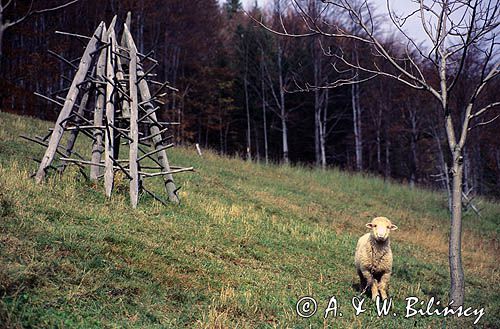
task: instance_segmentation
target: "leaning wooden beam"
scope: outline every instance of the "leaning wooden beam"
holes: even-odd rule
[[[130,141],[132,141],[132,139],[126,134],[125,133],[126,129],[115,127],[117,126],[111,125],[109,126],[114,129],[117,134],[121,136]]]
[[[38,170],[35,176],[35,178],[38,183],[42,182],[46,174],[45,170],[52,162],[58,146],[62,137],[64,130],[59,123],[69,116],[73,107],[79,92],[77,85],[83,81],[86,76],[92,61],[90,53],[96,50],[98,40],[95,35],[100,35],[103,30],[104,23],[102,21],[93,35],[95,36],[91,38],[85,50],[77,72],[74,78],[62,109],[56,122],[54,130],[49,141],[49,145],[42,159]]]
[[[150,98],[151,99],[155,99],[160,95],[161,91],[165,88],[170,89],[170,90],[178,92],[179,91],[178,89],[171,86],[170,87],[170,83],[167,81],[168,82],[164,82],[158,89]]]
[[[147,157],[152,156],[150,155],[156,154],[160,152],[164,152],[165,150],[174,146],[174,144],[168,144],[168,145],[158,148],[143,155],[136,160],[139,161],[140,161]]]
[[[175,167],[178,169],[173,169],[169,172],[161,172],[151,173],[142,171],[138,171],[139,176],[140,175],[148,178],[166,175],[190,171],[194,171],[194,167],[180,168]],[[79,165],[89,165],[93,166],[96,165],[101,167],[105,167],[105,164],[102,163],[96,164],[91,161],[69,158],[65,157],[61,157],[61,161],[70,162]],[[116,166],[113,167],[114,169],[121,170],[127,175],[129,179],[132,179],[131,173],[131,169],[128,169],[123,166],[117,161],[113,159]],[[40,160],[32,159],[38,162]],[[54,169],[56,167],[50,166]]]
[[[67,36],[71,36],[84,39],[90,40],[92,38],[84,35],[83,35],[72,33],[61,31],[55,31],[56,34],[67,35]]]
[[[84,112],[88,109],[80,107],[79,106],[79,111],[75,112],[72,113],[77,117],[83,122],[87,123],[89,125],[93,125],[93,122],[85,118],[83,112]]]
[[[116,64],[117,68],[116,75],[116,81],[117,81],[119,85],[121,81],[125,82],[125,79],[123,69],[123,64],[118,51],[118,44],[115,38],[114,40],[113,38],[112,42],[116,57]],[[122,97],[121,106],[122,104],[122,117],[125,118],[130,118],[130,104],[129,100],[124,97]]]
[[[76,163],[84,165],[89,165],[94,166],[105,167],[105,165],[101,163],[97,163],[97,164],[91,161],[87,161],[83,160],[70,158],[66,157],[61,157],[61,160],[67,162]]]
[[[107,128],[105,126],[95,125],[76,125],[78,126],[68,127],[63,128],[68,131],[79,131],[89,129],[103,129]]]
[[[161,170],[161,167],[159,166],[152,166],[144,165],[146,166],[141,165],[141,169],[157,170]],[[175,166],[171,166],[172,171],[173,170],[180,169],[184,169],[184,167]],[[128,163],[128,160],[127,161]],[[193,170],[194,172],[194,169]]]
[[[105,170],[104,179],[106,196],[111,197],[114,183],[113,157],[114,155],[114,129],[110,126],[114,126],[114,106],[113,99],[114,87],[111,82],[114,78],[114,67],[112,49],[112,45],[106,49],[106,82],[107,80],[106,89],[106,113],[107,127],[105,135]],[[108,30],[105,37],[108,41],[115,37],[114,30]]]
[[[158,63],[151,65],[151,67],[143,74],[145,75],[140,76],[138,80],[139,83],[142,79],[145,79],[150,75],[152,71],[156,69],[159,65]]]
[[[174,138],[174,136],[173,135],[169,135],[156,142],[155,145],[157,147],[158,147],[165,144],[163,144],[163,143],[169,140]]]
[[[58,170],[61,166],[62,165],[55,166],[51,165],[47,168],[54,170],[54,171],[58,171]],[[41,160],[34,158],[32,158],[32,160],[38,163],[40,163]]]
[[[105,103],[105,96],[106,90],[104,84],[99,84],[96,91],[97,97],[94,113],[94,125],[99,126],[103,125],[103,114]],[[103,151],[102,142],[103,144],[103,131],[100,129],[95,129],[93,134],[95,139],[92,146],[92,163],[100,163]],[[98,60],[96,70],[96,78],[104,82],[103,76],[104,77],[106,70],[106,49],[103,49],[100,54]],[[96,182],[100,174],[100,170],[99,166],[95,165],[90,167],[90,179]],[[102,36],[103,41],[107,41],[106,36]],[[103,31],[103,35],[107,34],[107,31]]]
[[[150,111],[149,112],[138,119],[139,122],[142,122],[152,114],[159,110],[161,108],[157,106],[157,107]]]
[[[84,107],[83,112],[92,112],[93,114],[94,110],[92,109],[93,110],[85,108]],[[55,97],[59,100],[65,101],[65,98],[58,96]],[[77,112],[75,112],[73,110],[72,115],[68,116],[71,117],[74,115],[75,116],[79,116],[75,113]],[[84,119],[83,120],[89,123],[91,123],[91,121]],[[79,108],[79,105],[75,104],[75,107]]]
[[[65,152],[67,157],[71,155],[76,141],[77,136],[78,138],[79,129],[77,129],[72,131],[68,139],[66,148]],[[83,116],[83,109],[86,108],[88,100],[89,100],[89,90],[87,90],[84,94],[81,100],[80,105],[77,111],[77,112],[74,113],[79,115],[77,116]],[[59,173],[63,173],[66,168],[67,164],[64,160],[63,160],[62,165],[59,169]],[[83,121],[80,118],[79,121]]]
[[[140,121],[141,122],[154,125],[155,126],[159,129],[163,129],[164,128],[161,123],[157,121],[156,114],[153,116],[154,113],[150,113],[155,111],[156,110],[152,108],[148,108],[151,103],[146,103],[146,111],[148,115],[147,116],[145,119]]]
[[[144,172],[140,172],[140,174],[146,177],[153,177],[165,175],[171,175],[177,173],[189,171],[194,171],[194,169],[193,167],[190,167],[186,168],[179,169],[173,170],[171,170],[167,172],[149,173]]]
[[[106,165],[102,163],[97,164],[91,161],[88,161],[76,159],[62,157],[61,160],[68,162],[74,163],[80,166],[83,165],[89,165],[93,166],[106,167]],[[129,179],[131,179],[131,177],[127,169],[119,163],[113,159],[113,162],[117,165],[112,168],[116,170],[121,170],[126,174]],[[101,177],[103,176],[98,176]]]
[[[143,190],[148,194],[153,197],[153,198],[161,203],[166,206],[167,206],[167,203],[162,199],[152,192],[143,187],[142,186],[142,190]]]
[[[157,164],[161,167],[162,167],[162,166],[159,160],[156,158],[150,155],[147,156],[147,157]],[[139,151],[140,151],[144,154],[148,153],[147,151],[140,147],[138,147]]]
[[[151,49],[147,54],[143,54],[139,53],[138,54],[142,61],[148,60],[153,63],[155,64],[159,64],[159,62],[150,56],[154,54],[155,50],[153,49]]]
[[[122,166],[119,162],[114,159],[113,158],[113,163],[121,170],[125,173],[128,178],[128,179],[132,180],[133,179],[129,172],[129,170],[124,167],[126,166]]]
[[[39,97],[49,101],[59,106],[63,107],[65,105],[47,96],[40,94],[36,92],[33,94]]]
[[[170,129],[168,127],[163,129],[162,130],[155,134],[146,136],[141,138],[140,137],[140,141],[145,141],[152,138],[158,136],[156,135],[160,135]]]
[[[52,133],[53,132],[49,130],[48,134],[43,137],[40,137],[41,140],[45,142],[50,137]]]
[[[20,135],[21,138],[34,142],[42,146],[47,147],[48,147],[49,144],[40,139],[32,138],[28,136]],[[63,153],[64,149],[60,144],[57,149],[56,153],[63,157],[66,155]],[[77,155],[77,156],[81,157],[80,155],[75,152],[73,154]],[[39,163],[41,163],[41,160],[39,160]]]
[[[117,50],[121,52],[121,53],[124,57],[123,65],[129,65],[129,60],[130,58],[128,54],[127,38],[126,33],[122,33],[122,36],[120,44]],[[126,19],[125,24],[127,26],[129,33],[131,30],[132,12],[128,11]]]
[[[122,89],[120,83],[115,83],[115,80],[110,80],[106,78],[108,77],[104,77],[104,80],[115,88],[116,92],[120,93],[121,96],[130,101],[131,101],[130,97],[127,92],[127,91]]]
[[[129,157],[129,162],[130,174],[132,178],[130,181],[130,199],[133,208],[137,208],[139,188],[138,159],[137,155],[138,151],[138,143],[139,139],[138,134],[138,101],[137,78],[137,53],[135,48],[131,47],[129,51],[130,60],[129,65],[129,89],[131,101],[130,104],[130,136],[133,140],[130,144]],[[131,35],[126,24],[125,24],[124,29],[126,36]]]
[[[112,63],[114,72],[114,78],[112,82],[111,79],[106,78],[106,83],[111,83],[114,89],[113,96],[114,113],[113,124],[108,121],[107,123],[109,127],[113,128],[113,139],[114,137],[113,146],[113,158],[118,158],[120,149],[120,134],[115,134],[116,130],[113,125],[119,125],[119,122],[116,122],[116,112],[120,107],[117,101],[119,97],[116,92],[117,88],[117,84],[115,84],[116,77],[119,77],[118,67],[119,67],[118,59],[119,59],[116,55],[116,41],[115,28],[117,20],[117,16],[115,15],[112,20],[107,30],[107,45],[112,50],[108,54],[111,58]]]
[[[176,193],[176,187],[172,176],[173,175],[169,174],[165,176],[165,185],[167,192],[169,201],[176,203],[179,203],[179,199]],[[151,99],[151,94],[146,80],[143,79],[139,82],[138,86],[142,100],[147,100]],[[167,156],[166,152],[167,151],[163,150],[158,153],[158,159],[161,165],[164,172],[170,172],[171,170]],[[133,49],[137,52],[136,46],[128,29],[125,30],[126,34],[127,45],[129,49]],[[160,130],[160,128],[153,125],[150,128],[150,134],[152,135],[157,134]],[[154,108],[152,103],[145,104],[146,112],[151,112]],[[137,64],[138,68],[137,75],[144,75],[141,66],[139,58]],[[159,134],[152,138],[155,145],[157,141],[161,140],[161,136]],[[156,121],[156,115],[154,112],[150,117],[151,119]]]
[[[62,56],[54,52],[55,51],[48,50],[48,53],[52,55],[65,63],[70,66],[70,67],[76,71],[77,69],[78,71],[78,67],[75,65],[69,60],[68,60]]]

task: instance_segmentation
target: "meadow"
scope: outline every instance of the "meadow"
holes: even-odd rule
[[[299,166],[266,165],[218,155],[206,149],[200,158],[192,147],[177,147],[169,153],[171,164],[194,166],[197,171],[175,175],[182,204],[165,206],[146,195],[141,195],[137,210],[129,205],[127,179],[118,174],[112,199],[104,197],[103,183],[95,184],[84,180],[75,166],[69,166],[62,177],[52,174],[44,185],[36,184],[29,176],[37,169],[33,157],[41,158],[44,148],[21,139],[19,135],[43,135],[52,123],[0,112],[0,328],[377,328],[470,328],[475,317],[452,318],[416,316],[404,319],[406,298],[412,295],[426,301],[433,297],[446,304],[449,284],[448,261],[449,217],[444,193],[409,186],[362,174],[352,174],[334,169],[322,170]],[[463,256],[466,279],[466,305],[486,311],[477,327],[500,328],[500,274],[499,257],[500,205],[498,201],[481,200],[482,218],[469,211],[464,215]],[[378,317],[372,302],[365,300],[366,312],[355,316],[350,300],[359,294],[353,256],[358,237],[367,232],[364,224],[376,216],[387,216],[400,228],[391,235],[394,265],[389,293],[393,299],[395,316]],[[302,296],[312,296],[318,301],[318,313],[307,319],[297,316],[294,306]],[[337,299],[341,316],[324,318],[322,313],[332,295]],[[145,182],[155,193],[165,195],[161,178]],[[78,143],[87,143],[88,139],[81,137]]]

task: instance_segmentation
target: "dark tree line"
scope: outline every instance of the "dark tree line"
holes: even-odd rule
[[[91,33],[101,20],[110,21],[114,13],[124,18],[128,10],[133,12],[132,31],[142,53],[153,51],[160,64],[156,69],[158,81],[168,80],[180,90],[166,94],[163,118],[179,123],[175,132],[176,142],[182,144],[196,143],[224,154],[238,154],[245,158],[263,162],[304,163],[321,167],[334,166],[350,170],[366,171],[414,184],[444,188],[447,180],[438,181],[435,175],[447,173],[450,161],[441,116],[436,114],[436,102],[427,95],[383,77],[372,79],[367,74],[353,70],[339,72],[334,55],[342,48],[345,55],[362,62],[371,60],[363,46],[349,40],[335,40],[318,35],[311,38],[286,38],[268,32],[243,12],[241,1],[229,0],[222,4],[215,0],[196,1],[174,0],[157,1],[145,0],[117,0],[95,1],[81,1],[56,11],[40,12],[5,30],[2,41],[0,101],[2,110],[47,119],[55,119],[57,108],[33,95],[33,91],[49,95],[68,86],[73,68],[49,54],[50,50],[72,60],[80,57],[84,44],[54,31],[64,31],[87,35]],[[498,120],[480,129],[472,129],[464,153],[465,190],[474,193],[500,197],[500,141]],[[276,28],[286,25],[288,34],[307,34],[308,28],[295,8],[286,0],[273,0],[267,8],[251,7],[248,12],[254,19]],[[455,87],[455,103],[468,96],[468,91],[480,73],[474,56],[469,56],[463,72]],[[2,13],[3,22],[22,17],[29,11],[30,1],[13,1]],[[60,0],[34,1],[33,11],[56,7],[66,2]],[[321,1],[303,1],[305,10],[313,17],[323,10]],[[384,38],[386,48],[403,51],[397,35]],[[494,101],[498,80],[494,82],[481,101],[485,103]],[[331,89],[324,87],[356,75],[362,84],[340,84]],[[326,14],[330,22],[346,20],[332,12]],[[495,114],[489,114],[485,121],[495,119]],[[450,104],[450,107],[460,108],[460,104]],[[379,66],[388,65],[381,60]]]

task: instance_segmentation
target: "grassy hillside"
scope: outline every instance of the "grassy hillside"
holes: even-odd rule
[[[190,149],[178,148],[171,152],[172,164],[193,165],[198,171],[175,176],[181,188],[182,205],[165,207],[147,196],[142,196],[137,210],[129,207],[127,181],[120,176],[112,200],[104,198],[102,184],[94,185],[82,179],[74,167],[70,167],[62,178],[51,177],[43,186],[28,178],[37,166],[29,158],[41,156],[43,148],[17,138],[19,134],[40,135],[52,124],[0,112],[0,327],[67,328],[177,328],[182,327],[213,328],[320,328],[401,328],[470,327],[475,317],[457,321],[450,318],[417,316],[404,320],[405,297],[414,296],[427,300],[433,296],[445,303],[449,283],[447,247],[449,221],[443,194],[385,182],[377,178],[349,174],[334,170],[322,171],[299,167],[266,166],[223,157],[207,152],[200,158]],[[500,328],[499,247],[500,205],[485,202],[482,220],[469,213],[464,218],[463,253],[466,277],[466,306],[485,307],[485,314],[479,323],[480,327]],[[365,302],[367,311],[356,318],[350,299],[358,293],[353,287],[358,281],[353,264],[354,249],[358,237],[366,232],[364,225],[373,217],[382,215],[391,218],[400,228],[392,234],[394,269],[390,290],[398,316],[378,317],[370,300]],[[295,314],[295,302],[304,295],[314,296],[318,303],[318,313],[309,319],[302,319]],[[321,314],[331,296],[337,297],[343,316],[324,320]],[[146,182],[155,191],[163,194],[161,180]]]

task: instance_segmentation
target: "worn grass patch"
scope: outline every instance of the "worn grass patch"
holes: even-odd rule
[[[206,328],[373,328],[377,327],[400,328],[470,327],[474,319],[459,319],[418,316],[404,320],[405,297],[414,296],[427,300],[432,296],[446,303],[449,282],[447,248],[449,220],[443,194],[386,182],[370,176],[353,175],[335,170],[322,171],[298,167],[266,166],[218,156],[207,151],[201,159],[190,149],[178,148],[170,152],[173,164],[194,165],[198,172],[178,175],[182,205],[164,207],[146,195],[141,196],[139,208],[134,210],[129,206],[127,181],[119,178],[112,199],[104,198],[102,184],[94,185],[82,179],[75,167],[70,166],[63,177],[51,176],[44,185],[37,185],[28,177],[37,167],[29,158],[42,156],[42,148],[17,138],[21,134],[42,134],[51,123],[0,113],[0,327],[66,328],[174,328],[183,327]],[[485,308],[485,314],[478,325],[491,328],[500,327],[499,251],[500,205],[484,201],[483,219],[467,213],[464,218],[463,252],[466,278],[466,305]],[[367,301],[367,312],[355,318],[350,299],[359,293],[352,287],[358,283],[352,260],[357,238],[365,232],[364,224],[379,214],[390,218],[401,228],[393,234],[394,271],[390,289],[398,316],[378,317],[371,302]],[[308,320],[295,315],[295,303],[303,295],[313,295],[318,302],[319,312]],[[323,319],[321,312],[332,295],[337,297],[343,317]],[[157,179],[147,183],[158,194],[164,193],[161,181]]]

